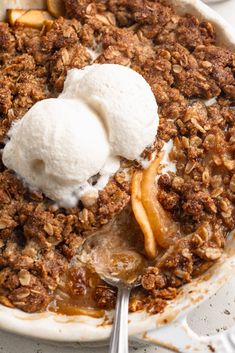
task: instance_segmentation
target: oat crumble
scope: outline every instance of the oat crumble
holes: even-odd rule
[[[180,287],[210,267],[222,254],[227,235],[235,226],[235,54],[228,49],[216,46],[216,34],[211,22],[201,21],[189,14],[180,17],[165,0],[148,0],[64,0],[66,15],[39,30],[17,25],[12,27],[5,23],[0,23],[0,148],[4,146],[6,135],[13,121],[22,117],[35,102],[50,97],[56,97],[62,90],[67,71],[72,68],[81,68],[93,62],[89,49],[97,45],[102,49],[95,63],[114,63],[129,66],[141,74],[151,86],[159,106],[160,127],[155,145],[143,153],[150,157],[154,150],[160,151],[163,144],[173,138],[174,144],[170,157],[176,164],[176,173],[169,172],[160,177],[156,191],[159,202],[181,226],[184,236],[168,249],[156,263],[147,268],[142,278],[142,289],[133,293],[130,302],[130,311],[145,309],[150,313],[162,312],[168,300],[175,298]],[[93,206],[85,208],[81,203],[74,209],[56,209],[51,201],[39,192],[30,192],[14,174],[5,168],[0,159],[0,304],[30,312],[44,311],[56,296],[63,299],[68,294],[74,298],[74,305],[81,303],[84,296],[89,296],[90,300],[87,306],[103,309],[114,308],[117,293],[94,274],[81,267],[65,276],[70,261],[87,233],[106,224],[130,204],[130,185],[120,171],[111,179]],[[123,166],[133,171],[140,166],[136,163],[123,162]],[[204,102],[215,97],[215,101],[208,105]],[[65,292],[64,285],[68,283],[69,293]]]

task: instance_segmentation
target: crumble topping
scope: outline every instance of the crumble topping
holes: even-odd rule
[[[164,143],[172,139],[174,143],[170,158],[176,162],[176,173],[163,174],[158,181],[158,199],[165,210],[169,211],[175,221],[179,222],[185,235],[172,246],[153,264],[147,268],[142,278],[142,289],[133,292],[130,302],[130,311],[145,309],[152,314],[163,310],[168,300],[176,297],[178,288],[209,268],[222,254],[228,232],[235,227],[235,109],[235,55],[229,49],[216,46],[216,34],[211,23],[199,20],[192,15],[178,16],[165,1],[119,0],[87,1],[65,0],[66,18],[61,17],[40,30],[19,26],[11,27],[5,23],[0,23],[0,147],[4,146],[5,139],[12,122],[22,117],[35,102],[48,97],[56,97],[62,90],[67,71],[72,68],[81,68],[94,62],[89,48],[102,50],[94,63],[113,63],[128,66],[140,73],[150,84],[159,106],[160,127],[154,146],[143,153],[149,159],[154,151],[159,152]],[[97,203],[85,209],[81,203],[74,209],[58,209],[41,193],[28,190],[0,161],[0,303],[10,307],[16,307],[28,312],[44,311],[54,298],[66,295],[66,283],[76,283],[69,286],[69,295],[83,297],[86,293],[92,298],[91,307],[109,309],[114,307],[116,292],[82,267],[71,273],[69,279],[64,276],[69,266],[69,262],[88,232],[101,227],[126,208],[130,201],[130,183],[126,180],[124,172],[120,170],[100,193]],[[123,160],[122,167],[129,169],[130,174],[140,166]],[[207,105],[207,99],[212,99],[212,104]]]

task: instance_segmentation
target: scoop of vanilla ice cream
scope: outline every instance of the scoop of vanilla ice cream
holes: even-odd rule
[[[2,160],[5,165],[16,172],[30,187],[42,190],[48,197],[65,207],[74,207],[80,199],[86,205],[90,205],[98,195],[98,191],[104,188],[110,177],[120,168],[120,156],[131,160],[138,159],[145,148],[153,143],[157,132],[158,124],[157,105],[150,87],[141,75],[130,69],[119,65],[105,64],[103,65],[92,65],[81,70],[73,69],[68,72],[63,91],[58,98],[44,100],[37,103],[26,113],[24,117],[13,125],[8,134],[9,138],[3,150]]]
[[[115,64],[95,64],[97,65],[88,66],[81,70],[74,69],[69,72],[64,86],[64,90],[60,96],[62,98],[71,97],[83,99],[101,116],[108,129],[109,139],[112,155],[121,156],[131,160],[137,159],[146,147],[151,145],[154,141],[157,131],[158,125],[157,104],[150,86],[142,76],[133,70],[127,67]]]
[[[74,206],[77,202],[77,194],[84,183],[92,176],[97,174],[103,168],[108,157],[110,150],[105,129],[102,123],[91,109],[80,100],[70,99],[46,99],[35,104],[26,114],[23,118],[13,125],[9,135],[10,139],[3,151],[3,163],[10,169],[12,169],[32,186],[41,189],[50,198],[68,206]]]

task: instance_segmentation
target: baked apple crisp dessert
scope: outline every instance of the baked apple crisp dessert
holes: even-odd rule
[[[235,227],[235,55],[229,49],[216,44],[216,34],[212,23],[200,20],[189,14],[179,16],[165,0],[47,0],[47,9],[39,10],[7,9],[7,22],[0,23],[0,143],[1,152],[0,169],[0,303],[11,308],[17,308],[30,313],[48,310],[67,315],[88,314],[99,317],[115,306],[116,290],[103,282],[96,271],[76,260],[77,251],[87,238],[95,234],[104,240],[105,249],[120,244],[134,250],[146,259],[140,275],[141,286],[132,291],[129,308],[132,313],[141,309],[153,314],[163,311],[169,300],[174,299],[184,285],[203,273],[221,257],[228,235]]]

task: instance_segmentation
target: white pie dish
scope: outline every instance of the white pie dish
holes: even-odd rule
[[[200,338],[190,330],[187,325],[186,318],[187,314],[197,305],[205,300],[219,289],[231,276],[235,266],[235,240],[232,236],[231,242],[228,245],[227,251],[218,263],[208,272],[203,277],[196,280],[183,288],[181,293],[174,301],[170,302],[163,314],[149,316],[146,312],[136,313],[130,315],[129,330],[130,335],[135,339],[146,340],[158,344],[167,346],[172,349],[178,349],[182,352],[192,352],[195,347],[200,352],[210,352],[208,345],[216,347],[220,346],[221,352],[226,352],[233,351],[231,344],[232,340],[232,328],[228,333],[209,338]],[[84,316],[76,317],[68,317],[50,313],[34,314],[27,314],[15,309],[10,309],[0,305],[0,328],[7,331],[27,336],[58,342],[74,343],[81,342],[88,344],[92,342],[96,343],[104,341],[109,337],[111,330],[111,326],[106,319],[96,319]],[[235,31],[220,16],[210,9],[199,0],[171,0],[178,12],[188,12],[194,14],[200,18],[204,18],[213,22],[219,35],[218,41],[224,45],[234,49],[235,47]],[[14,6],[19,8],[25,2],[23,1],[16,1]],[[0,7],[0,14],[5,6],[6,1],[2,0]]]

